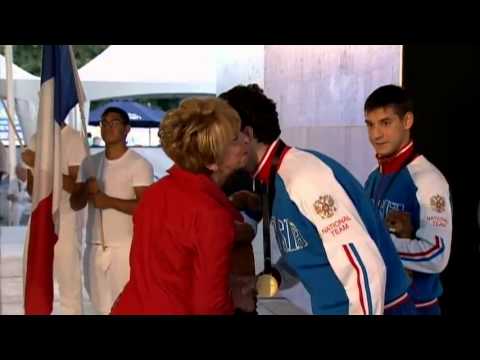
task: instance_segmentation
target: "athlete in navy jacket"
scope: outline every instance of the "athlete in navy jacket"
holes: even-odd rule
[[[366,122],[370,141],[376,152],[379,163],[379,167],[371,173],[366,183],[366,191],[375,204],[390,230],[392,239],[403,263],[413,279],[409,292],[416,305],[417,314],[441,314],[437,298],[443,293],[439,274],[446,268],[450,253],[452,226],[452,212],[448,184],[441,172],[424,157],[416,152],[410,137],[410,130],[414,121],[412,102],[405,90],[395,85],[387,85],[377,89],[367,99],[365,105]]]

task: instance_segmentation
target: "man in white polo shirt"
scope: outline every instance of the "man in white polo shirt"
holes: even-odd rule
[[[130,271],[129,256],[133,233],[133,223],[132,216],[144,190],[153,183],[153,169],[149,162],[133,150],[127,149],[126,138],[130,129],[128,113],[118,108],[112,107],[106,109],[102,116],[101,124],[101,134],[106,146],[105,151],[90,156],[84,160],[81,166],[74,193],[71,199],[71,205],[73,209],[78,210],[83,209],[88,202],[88,216],[86,238],[86,247],[84,257],[84,271],[85,285],[95,310],[101,314],[108,314],[114,302],[129,279]]]

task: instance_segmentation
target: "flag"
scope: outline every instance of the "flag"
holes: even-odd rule
[[[41,82],[36,139],[34,177],[34,184],[32,198],[32,212],[30,222],[25,275],[24,304],[25,315],[31,315],[35,314],[42,315],[51,314],[53,307],[53,267],[54,247],[57,240],[60,198],[62,190],[62,173],[60,164],[61,154],[61,143],[60,132],[65,119],[73,107],[84,100],[84,95],[79,79],[71,46],[67,45],[44,45],[43,49]]]

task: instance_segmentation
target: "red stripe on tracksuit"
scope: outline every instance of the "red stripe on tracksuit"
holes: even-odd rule
[[[364,316],[366,313],[363,297],[364,298],[362,289],[361,285],[360,274],[360,270],[356,264],[349,250],[347,245],[343,245],[344,250],[350,262],[354,268],[356,272],[357,276],[357,284],[359,292],[359,296],[362,309]]]

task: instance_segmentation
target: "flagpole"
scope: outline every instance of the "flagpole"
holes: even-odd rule
[[[16,128],[13,119],[13,114],[15,114],[14,105],[15,107],[14,99],[13,64],[13,45],[5,45],[6,75],[6,89],[7,105],[6,109],[10,119],[8,130],[9,146],[9,188],[8,193],[13,196],[9,201],[9,209],[8,218],[9,225],[15,225],[17,218],[16,220],[17,205],[15,200],[18,194],[18,189],[16,171],[17,158],[16,153],[16,144],[15,140]]]
[[[13,45],[5,45],[6,74],[6,89],[7,105],[6,109],[10,116],[15,113],[14,108],[14,96],[13,69]],[[16,131],[14,123],[10,121],[9,126],[9,148],[10,170],[9,168],[10,182],[11,182],[15,179],[16,155],[16,149],[14,136]]]
[[[84,134],[84,138],[87,139],[87,131],[85,115],[83,107],[83,104],[79,104],[81,122],[82,124],[82,129]],[[102,211],[100,208],[99,213],[99,223],[101,231],[100,230],[101,238],[101,243],[103,251],[107,250],[106,249],[103,228],[103,220]],[[88,142],[86,139],[87,152],[90,156]]]
[[[2,315],[2,302],[3,304],[2,297],[2,274],[1,265],[0,267],[0,315]],[[0,226],[0,266],[1,264],[2,254],[1,250],[2,240],[2,230]],[[3,146],[1,143],[0,146]]]
[[[80,111],[80,115],[84,137],[88,155],[90,155],[90,149],[88,144],[87,135],[87,126],[85,112],[83,106],[86,100],[86,96],[81,85],[80,87],[81,81],[79,77],[76,65],[75,56],[73,50],[73,46],[70,45],[69,47],[72,65],[76,71],[74,73],[76,81],[77,92],[79,100],[78,106]],[[101,238],[101,243],[103,251],[107,250],[106,249],[105,239],[103,229],[103,221],[102,210],[99,210],[99,218],[98,218],[101,231],[100,230]]]
[[[9,109],[5,103],[4,99],[0,99],[4,108],[5,108],[7,114],[7,118],[10,126],[13,130],[14,132],[14,134],[19,143],[22,148],[25,148],[25,144],[22,139],[18,133],[11,114]]]
[[[70,53],[71,61],[73,68],[75,69],[74,74],[76,80],[75,83],[77,91],[78,101],[78,106],[80,111],[80,115],[84,136],[86,139],[87,133],[86,119],[85,115],[83,105],[86,100],[86,97],[82,87],[79,85],[81,84],[80,79],[78,75],[78,70],[76,65],[75,56],[73,50],[73,46],[69,44],[69,49]]]

